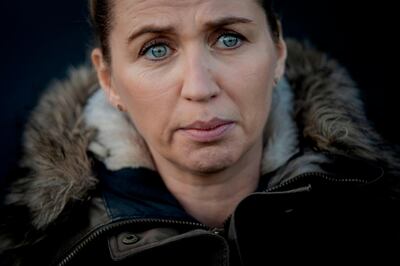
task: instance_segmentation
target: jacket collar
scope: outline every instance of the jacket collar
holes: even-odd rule
[[[196,222],[196,220],[187,214],[172,194],[168,191],[161,178],[156,171],[151,170],[147,168],[127,168],[111,171],[101,162],[97,162],[95,167],[100,183],[99,184],[103,199],[105,201],[108,214],[111,220],[118,220],[122,218],[137,219],[157,219],[182,220]]]

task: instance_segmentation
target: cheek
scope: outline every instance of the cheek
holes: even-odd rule
[[[240,67],[232,68],[231,73],[227,79],[230,84],[226,87],[232,89],[227,92],[238,107],[247,130],[251,130],[252,127],[263,124],[268,116],[272,90],[272,82],[274,71],[274,65],[272,60],[266,56],[263,60],[250,58],[249,63],[245,64],[240,64]]]
[[[122,101],[126,107],[131,119],[142,136],[149,142],[153,142],[155,138],[165,137],[165,129],[167,129],[170,123],[170,114],[173,113],[177,101],[176,91],[170,81],[163,78],[153,78],[153,75],[137,71],[134,68],[129,71],[120,71],[118,76],[115,77],[115,86]]]

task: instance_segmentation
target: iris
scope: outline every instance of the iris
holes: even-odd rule
[[[151,55],[155,57],[156,58],[161,58],[165,56],[166,56],[166,55],[168,51],[167,52],[167,47],[164,45],[158,45],[156,46],[155,46],[150,49],[151,53]]]
[[[236,36],[230,35],[223,35],[225,36],[220,36],[222,37],[218,40],[221,40],[223,44],[227,47],[231,48],[236,46],[238,44],[239,40]]]

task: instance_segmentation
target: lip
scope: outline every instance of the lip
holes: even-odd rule
[[[180,129],[184,134],[192,140],[198,142],[213,142],[221,139],[235,126],[235,122],[217,118],[213,118],[212,120],[206,122],[204,121],[197,121],[185,127]]]

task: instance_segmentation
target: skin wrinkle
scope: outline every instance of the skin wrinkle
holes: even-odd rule
[[[272,39],[263,9],[251,0],[187,1],[166,1],[156,0],[137,3],[133,1],[121,0],[114,7],[114,11],[118,14],[110,38],[112,65],[108,66],[99,49],[94,49],[92,57],[102,86],[107,92],[110,101],[114,106],[123,105],[138,131],[143,137],[153,157],[156,167],[168,188],[177,198],[188,212],[206,224],[217,225],[221,223],[230,215],[237,203],[256,188],[260,174],[263,142],[263,129],[268,117],[270,109],[273,79],[282,75],[286,53],[283,40],[277,45]],[[146,25],[149,20],[163,18],[156,24],[179,25],[175,35],[161,36],[151,34],[153,39],[168,39],[168,46],[172,46],[172,53],[160,61],[154,62],[144,56],[137,56],[140,47],[136,44],[134,49],[126,45],[126,40],[132,32],[133,25]],[[210,143],[200,143],[188,138],[181,129],[196,121],[208,121],[215,117],[234,122],[234,127],[220,140]],[[236,31],[245,37],[235,49],[216,47],[214,43],[216,37],[223,29],[214,29],[210,32],[203,32],[204,24],[228,16],[245,17],[255,22],[251,25],[239,24],[224,27],[224,31]],[[139,37],[135,42],[139,43]]]
[[[157,20],[157,24],[165,25],[164,21],[168,22],[169,21],[174,20],[180,17],[176,17],[170,12],[164,11],[159,8],[157,3],[154,3],[154,6],[148,6],[149,4],[144,1],[137,2],[134,6],[128,3],[123,1],[121,4],[123,5],[120,10],[125,9],[127,10],[128,16],[131,20],[124,22],[129,24],[127,25],[135,25],[143,23],[141,18],[145,17],[149,17],[153,23]],[[180,7],[179,3],[174,3],[177,1],[165,1],[162,6],[168,6],[172,8],[178,8]],[[130,36],[135,29],[135,27],[130,26],[133,30],[127,35]],[[153,14],[157,11],[158,16],[154,18]],[[175,24],[178,26],[182,24],[182,21],[178,21],[180,22]],[[191,3],[186,2],[186,4],[192,5],[192,1]],[[146,4],[142,9],[141,4]],[[116,22],[116,27],[119,27],[118,22]],[[185,5],[185,0],[181,4]],[[168,5],[165,4],[168,3]],[[151,11],[146,11],[149,10]]]
[[[114,13],[115,2],[107,0],[90,0],[90,5],[91,21],[93,26],[96,33],[96,40],[103,51],[105,59],[109,63],[111,62],[111,58],[109,46],[109,35],[113,28],[115,23],[114,18],[115,17]],[[281,29],[280,24],[277,17],[272,8],[271,3],[272,2],[266,1],[255,0],[255,3],[264,10],[264,13],[268,14],[267,18],[268,22],[268,30],[271,30],[274,42],[277,44],[279,44],[281,37]],[[140,1],[136,4],[143,3],[143,2]],[[106,11],[103,10],[105,7]]]

